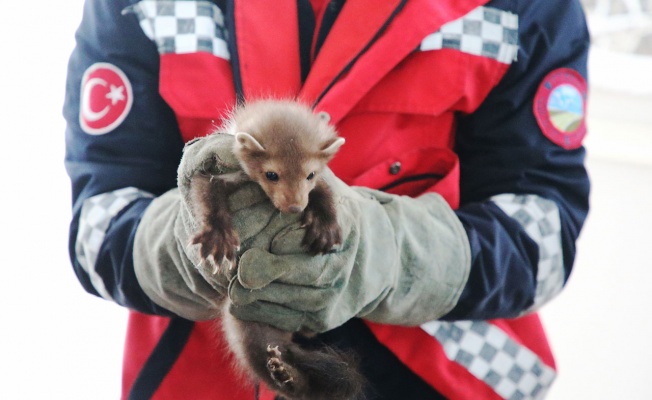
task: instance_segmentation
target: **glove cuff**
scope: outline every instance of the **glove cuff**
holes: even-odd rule
[[[376,322],[408,326],[416,326],[439,318],[447,313],[456,305],[469,277],[471,262],[470,244],[462,223],[444,199],[439,194],[429,193],[416,198],[397,197],[385,204],[385,208],[394,226],[398,247],[400,251],[400,264],[394,287],[376,308],[363,318]]]

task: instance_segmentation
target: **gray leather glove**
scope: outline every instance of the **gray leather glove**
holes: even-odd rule
[[[290,331],[306,328],[315,331],[329,330],[356,316],[379,322],[406,325],[415,325],[438,318],[454,306],[468,277],[470,260],[468,240],[459,220],[440,196],[431,193],[416,199],[389,195],[368,189],[349,187],[326,170],[325,175],[334,193],[344,240],[342,246],[331,253],[314,257],[308,255],[300,245],[304,234],[298,215],[284,215],[276,211],[256,183],[245,183],[229,199],[234,225],[240,237],[242,257],[237,271],[225,269],[216,274],[214,265],[200,261],[198,246],[188,245],[197,230],[197,222],[193,214],[189,188],[190,179],[195,173],[225,174],[237,172],[239,167],[231,152],[233,137],[226,135],[213,135],[186,146],[179,170],[178,188],[152,201],[139,225],[134,246],[134,262],[137,278],[145,293],[156,303],[188,319],[199,320],[217,318],[228,285],[235,315],[243,319],[262,321]]]
[[[329,170],[324,173],[335,197],[339,223],[342,229],[343,243],[334,252],[312,257],[300,246],[304,231],[296,221],[287,221],[286,216],[276,214],[265,228],[255,236],[251,248],[242,254],[238,265],[237,278],[231,281],[228,294],[233,303],[230,312],[240,319],[264,322],[289,331],[304,329],[321,332],[336,328],[355,316],[375,322],[411,326],[434,320],[442,316],[454,307],[468,278],[470,267],[470,246],[462,224],[442,197],[436,194],[426,194],[418,198],[403,197],[363,188],[349,187],[333,175]]]
[[[139,283],[145,292],[155,303],[187,319],[198,320],[212,319],[219,315],[221,303],[225,295],[230,276],[214,273],[215,267],[209,262],[201,262],[198,246],[190,245],[191,238],[197,231],[198,222],[195,217],[190,196],[190,178],[197,173],[219,174],[238,173],[240,168],[232,153],[233,137],[229,135],[217,134],[191,142],[186,146],[178,171],[178,189],[174,189],[153,200],[147,209],[137,229],[133,252],[135,273]],[[266,226],[272,215],[278,213],[271,205],[258,185],[247,181],[228,200],[234,215],[234,221],[245,250],[247,241]]]

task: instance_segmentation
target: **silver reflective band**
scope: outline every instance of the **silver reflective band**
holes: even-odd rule
[[[509,64],[517,59],[518,47],[518,15],[492,7],[478,7],[463,17],[442,26],[440,30],[429,35],[423,40],[420,46],[420,51],[437,50],[445,48],[457,50],[469,54],[491,58],[505,64]]]
[[[154,197],[153,195],[133,187],[129,187],[110,192],[101,194],[88,198],[83,202],[75,248],[77,260],[84,270],[89,276],[92,284],[98,293],[107,300],[112,300],[112,297],[107,290],[103,280],[96,270],[96,262],[108,228],[112,219],[126,206],[136,199],[146,197]]]
[[[144,0],[124,9],[123,13],[133,12],[138,18],[142,29],[149,38],[156,43],[160,54],[176,53],[180,54],[200,52],[207,52],[229,61],[230,55],[227,44],[227,35],[224,23],[224,17],[220,9],[214,4],[209,1],[198,1]]]
[[[456,362],[465,368],[475,377],[485,383],[503,399],[543,399],[556,377],[556,371],[547,365],[533,352],[511,338],[502,330],[496,326],[484,321],[464,321],[450,322],[432,321],[421,326],[421,328],[440,342],[448,359]]]
[[[558,207],[553,201],[534,195],[501,194],[490,198],[498,207],[522,226],[529,236],[539,247],[539,256],[537,278],[537,285],[534,303],[529,311],[539,307],[556,296],[563,289],[565,270],[564,272],[561,236],[561,225]]]

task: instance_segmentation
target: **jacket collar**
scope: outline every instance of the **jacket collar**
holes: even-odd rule
[[[301,87],[301,80],[297,5],[295,0],[242,0],[233,2],[233,21],[235,25],[235,40],[237,44],[237,66],[244,99],[249,99],[272,96],[279,97],[295,97]]]

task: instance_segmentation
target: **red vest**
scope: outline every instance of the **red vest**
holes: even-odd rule
[[[390,187],[389,192],[413,196],[432,191],[442,194],[453,208],[459,206],[459,162],[453,150],[456,113],[472,113],[505,73],[509,65],[495,60],[450,49],[435,51],[417,51],[422,40],[448,22],[458,19],[487,1],[400,1],[352,0],[346,3],[313,65],[305,83],[301,84],[296,1],[249,0],[236,2],[235,21],[242,89],[245,99],[272,96],[297,98],[328,114],[346,143],[330,165],[334,172],[348,184],[380,188]],[[457,399],[501,398],[513,395],[522,379],[512,379],[523,364],[539,363],[532,370],[554,375],[554,362],[538,317],[533,314],[519,319],[472,323],[449,324],[437,322],[409,328],[368,323],[375,336],[414,372],[448,398]],[[185,141],[209,133],[236,101],[230,61],[206,52],[161,54],[160,93],[175,112]],[[253,388],[232,383],[242,381],[229,369],[228,357],[217,350],[223,346],[214,322],[197,323],[179,359],[157,391],[156,399],[182,399],[192,393],[192,399],[253,399]],[[126,346],[123,387],[125,395],[168,323],[168,319],[131,313]],[[502,356],[516,360],[508,372],[510,361],[497,364],[494,358]],[[415,176],[424,176],[419,180],[408,179]],[[477,358],[461,357],[469,353]]]

